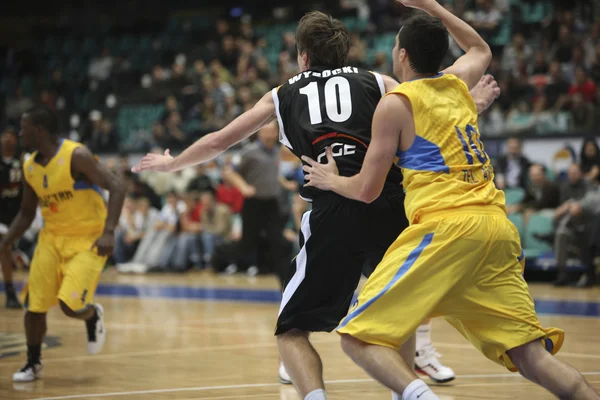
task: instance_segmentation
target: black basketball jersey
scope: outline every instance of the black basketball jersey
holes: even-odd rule
[[[0,206],[1,212],[0,223],[8,224],[12,221],[19,211],[22,195],[23,176],[22,171],[22,165],[21,161],[18,157],[9,159],[0,158]]]
[[[371,138],[371,128],[373,116],[378,103],[386,91],[381,75],[354,67],[347,66],[339,69],[312,68],[289,79],[286,83],[272,91],[276,109],[280,132],[280,142],[287,147],[298,157],[305,155],[320,162],[326,162],[325,151],[326,147],[331,146],[341,176],[352,176],[360,172]],[[386,181],[384,191],[401,192],[402,175],[399,168],[390,165],[391,169]],[[301,197],[310,200],[321,192],[317,189],[310,187],[301,189]]]

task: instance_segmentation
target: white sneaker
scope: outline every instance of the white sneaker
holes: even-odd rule
[[[288,385],[291,385],[292,383],[291,377],[289,375],[283,363],[284,362],[280,362],[279,371],[279,377],[280,383]]]
[[[259,274],[259,270],[258,267],[254,266],[250,266],[246,272],[248,277],[254,277],[258,275]]]
[[[440,356],[433,345],[427,345],[421,350],[417,351],[415,359],[415,368],[416,372],[429,376],[434,382],[441,383],[449,382],[455,379],[455,374],[452,369],[442,364],[438,359]]]
[[[41,363],[37,364],[33,364],[27,363],[21,370],[13,374],[12,378],[14,382],[30,382],[42,377],[43,375],[43,367]]]
[[[236,264],[231,264],[227,266],[223,272],[227,275],[232,275],[236,273],[238,269]]]
[[[99,353],[102,349],[104,345],[106,338],[106,330],[104,324],[104,318],[103,320],[104,312],[103,307],[99,304],[94,304],[93,307],[95,307],[98,318],[94,322],[86,321],[87,334],[88,334],[87,350],[88,354],[93,355]]]

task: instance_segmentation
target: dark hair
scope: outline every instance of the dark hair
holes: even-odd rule
[[[53,111],[49,108],[45,106],[37,106],[26,112],[26,117],[31,121],[33,125],[43,127],[49,134],[56,135],[58,132],[58,120],[56,116]]]
[[[331,68],[339,68],[346,64],[348,55],[350,48],[350,35],[348,30],[344,23],[334,18],[319,11],[312,11],[303,16],[298,25],[295,38],[298,53],[307,53],[310,66],[313,67],[319,66]]]
[[[600,165],[600,148],[598,144],[594,138],[586,138],[583,142],[581,149],[580,156],[581,167],[583,172],[586,173],[590,171],[595,165]],[[596,154],[595,158],[589,158],[585,153],[585,149],[589,143],[593,144],[596,150]]]
[[[398,34],[399,48],[404,48],[408,54],[410,66],[417,73],[434,75],[438,73],[442,63],[448,51],[449,45],[449,41],[448,32],[440,20],[426,14],[419,13],[406,21],[403,25]]]

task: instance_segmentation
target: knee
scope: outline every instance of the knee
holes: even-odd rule
[[[353,357],[368,345],[366,343],[350,335],[346,334],[341,334],[341,344],[342,350],[351,358],[355,358]]]
[[[310,332],[300,330],[296,329],[292,329],[281,334],[277,335],[277,339],[278,345],[283,344],[288,342],[292,342],[300,340],[308,340]]]
[[[65,303],[61,300],[59,300],[59,304],[62,311],[67,317],[74,318],[76,317],[76,313]]]
[[[550,353],[547,352],[539,341],[534,341],[510,350],[507,353],[513,363],[521,375],[530,380],[536,382],[538,381],[537,376],[538,368],[543,368],[546,364],[546,357],[552,357]]]

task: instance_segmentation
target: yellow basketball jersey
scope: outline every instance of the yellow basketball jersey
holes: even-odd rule
[[[388,94],[404,95],[411,103],[414,119],[416,136],[413,145],[406,151],[397,151],[395,162],[402,170],[404,178],[403,183],[406,193],[406,212],[410,223],[417,223],[422,215],[461,207],[490,205],[505,208],[505,194],[495,188],[493,168],[481,142],[477,124],[478,116],[475,104],[465,83],[454,75],[440,73],[430,78],[419,79],[403,83]]]
[[[56,153],[44,167],[36,161],[37,152],[32,153],[24,164],[25,178],[37,195],[42,212],[44,223],[44,230],[53,234],[67,236],[100,234],[103,230],[107,211],[101,188],[86,181],[73,179],[71,171],[71,158],[75,149],[83,145],[63,138]]]

